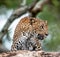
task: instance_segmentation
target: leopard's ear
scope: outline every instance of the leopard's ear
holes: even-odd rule
[[[34,22],[35,24],[35,21],[32,17],[30,20],[30,21],[31,26]]]
[[[47,20],[43,21],[47,24]]]

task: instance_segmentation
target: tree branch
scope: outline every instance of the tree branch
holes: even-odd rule
[[[12,52],[2,53],[1,52],[0,57],[60,57],[60,52],[50,52],[38,51],[32,51],[24,50],[21,50],[17,51],[12,51],[14,52],[10,51]]]
[[[25,7],[22,7],[14,11],[10,17],[7,21],[2,30],[0,33],[0,39],[2,39],[4,35],[8,32],[8,29],[12,22],[17,18],[23,14],[26,13],[27,9],[27,6],[23,6]]]
[[[47,3],[49,3],[50,0],[40,0],[42,1],[38,1],[35,5],[34,3],[34,6],[30,8],[30,12],[33,17],[34,17],[40,12],[43,10],[43,6]]]

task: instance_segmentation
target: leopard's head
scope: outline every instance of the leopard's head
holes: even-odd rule
[[[22,31],[24,31],[22,30],[32,32],[33,35],[38,35],[36,37],[41,40],[43,40],[48,34],[48,28],[47,21],[46,21],[39,19],[31,17],[25,17],[25,19],[23,19],[22,23],[21,21]]]
[[[43,40],[48,34],[48,28],[47,21],[46,21],[39,19],[34,18],[30,20],[32,21],[31,26],[32,24],[32,30],[35,34],[36,33],[38,39]]]

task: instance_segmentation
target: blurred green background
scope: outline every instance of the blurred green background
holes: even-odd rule
[[[43,50],[48,51],[60,51],[60,0],[51,0],[52,4],[48,4],[44,6],[43,11],[39,13],[37,13],[39,14],[35,17],[40,18],[44,20],[47,20],[48,21],[48,25],[49,31],[48,29],[49,33],[49,34],[47,38],[42,41],[42,44]],[[6,13],[7,11],[13,9],[13,10],[19,7],[21,2],[24,0],[0,0],[0,17],[2,14],[7,16]],[[32,0],[27,0],[27,1],[26,5],[30,5],[32,2]],[[2,19],[1,17],[0,19]],[[4,17],[4,16],[3,15],[3,17]]]

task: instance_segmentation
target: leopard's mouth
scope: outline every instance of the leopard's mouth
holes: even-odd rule
[[[37,37],[38,39],[42,40],[47,37],[45,36],[48,36],[48,34],[42,35],[44,34],[38,34]]]
[[[40,34],[38,34],[37,38],[41,40],[45,39],[44,38],[44,35]]]

